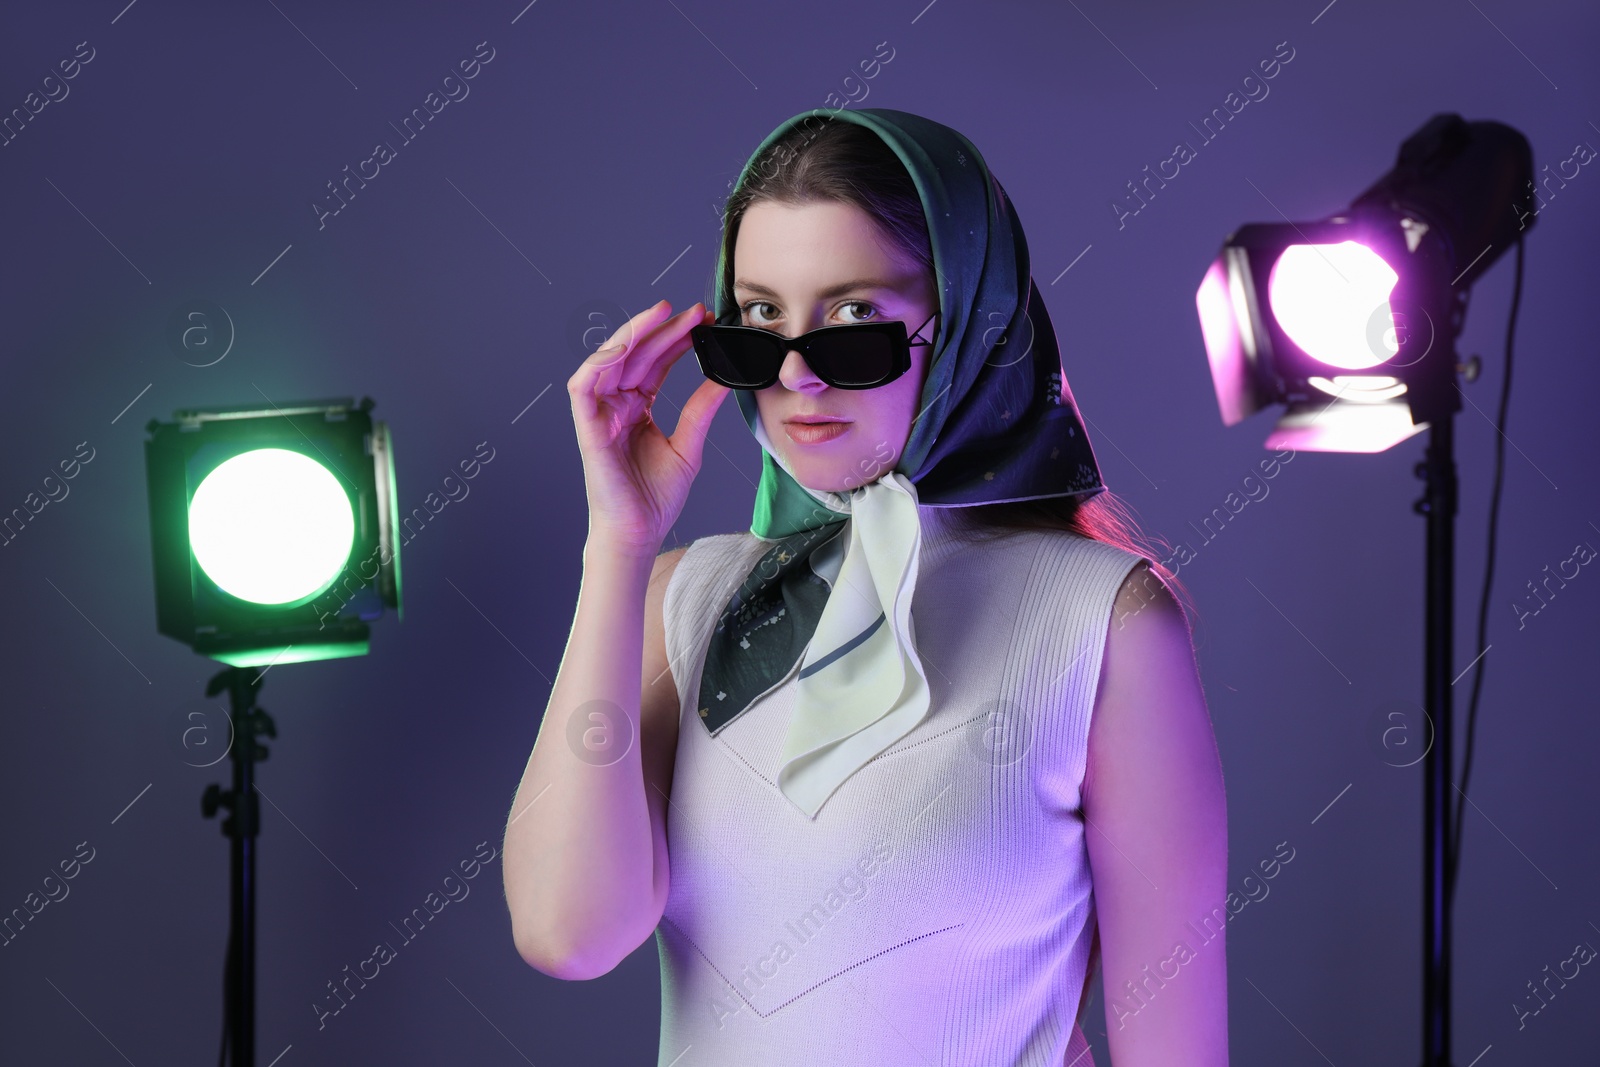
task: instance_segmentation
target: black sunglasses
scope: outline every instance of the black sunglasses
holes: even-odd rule
[[[933,341],[914,339],[940,314],[937,310],[909,338],[903,321],[891,320],[823,327],[796,338],[787,338],[770,330],[718,320],[717,324],[694,326],[690,332],[699,365],[707,378],[729,388],[759,390],[777,383],[783,362],[789,350],[798,350],[814,374],[831,387],[854,390],[870,389],[892,382],[911,368],[910,347],[931,346]],[[742,312],[734,309],[723,317],[737,321]]]

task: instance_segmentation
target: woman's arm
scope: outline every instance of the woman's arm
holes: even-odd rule
[[[663,914],[668,886],[665,823],[677,729],[678,695],[666,661],[662,615],[663,595],[684,547],[651,558],[592,540],[585,546],[583,579],[573,629],[504,833],[502,868],[515,945],[526,962],[545,973],[564,979],[589,979],[607,973],[648,938]],[[571,740],[576,729],[596,743],[580,753]],[[626,734],[630,742],[619,755],[603,750]],[[569,729],[570,718],[582,713],[582,725]]]
[[[569,640],[508,820],[503,851],[503,874],[516,948],[529,964],[558,978],[593,978],[610,970],[652,934],[665,910],[669,881],[664,823],[680,701],[663,652],[662,597],[682,551],[660,553],[663,538],[672,529],[701,465],[704,441],[716,409],[733,390],[707,380],[687,399],[671,439],[657,425],[651,410],[672,364],[692,349],[692,328],[715,317],[700,302],[675,316],[664,299],[629,320],[583,363],[567,382],[583,466],[590,524],[577,609]]]
[[[1141,562],[1122,585],[1108,635],[1090,731],[1083,803],[1102,956],[1107,1032],[1113,1067],[1226,1067],[1228,1062],[1225,930],[1226,920],[1227,828],[1224,786],[1216,742],[1201,686],[1187,620],[1170,590]]]

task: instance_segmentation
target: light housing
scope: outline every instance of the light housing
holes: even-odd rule
[[[1440,113],[1405,141],[1395,166],[1341,212],[1317,222],[1248,223],[1229,235],[1196,292],[1196,305],[1222,421],[1232,426],[1262,408],[1282,404],[1286,409],[1265,442],[1266,448],[1371,453],[1392,447],[1460,408],[1455,349],[1471,284],[1513,243],[1531,215],[1532,158],[1527,139],[1509,126]]]
[[[170,424],[151,419],[145,446],[156,588],[158,630],[221,662],[242,667],[360,655],[369,651],[370,623],[387,607],[402,610],[393,447],[387,425],[370,418],[373,401],[345,398],[272,405],[176,411]]]

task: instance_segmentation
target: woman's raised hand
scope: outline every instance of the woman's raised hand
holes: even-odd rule
[[[589,512],[589,537],[617,550],[655,555],[684,506],[691,485],[701,466],[703,445],[714,415],[730,389],[707,379],[685,403],[671,438],[666,437],[652,416],[652,405],[672,365],[693,347],[689,332],[693,326],[714,321],[711,312],[700,302],[674,316],[665,300],[631,318],[583,363],[567,383],[583,463]]]

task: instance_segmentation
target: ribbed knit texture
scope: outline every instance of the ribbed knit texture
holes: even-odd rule
[[[720,610],[769,544],[747,532],[706,537],[689,545],[664,595],[666,649],[682,701],[668,824],[670,893],[657,936],[663,995],[659,1067],[1065,1067],[1088,1067],[1087,1044],[1075,1026],[1094,927],[1094,904],[1080,804],[1090,720],[1117,590],[1141,556],[1062,531],[1017,531],[988,542],[968,543],[953,535],[962,509],[919,506],[924,539],[911,623],[933,696],[928,715],[912,732],[860,769],[808,820],[777,790],[776,775],[795,689],[795,672],[711,737],[696,709],[703,655]]]

